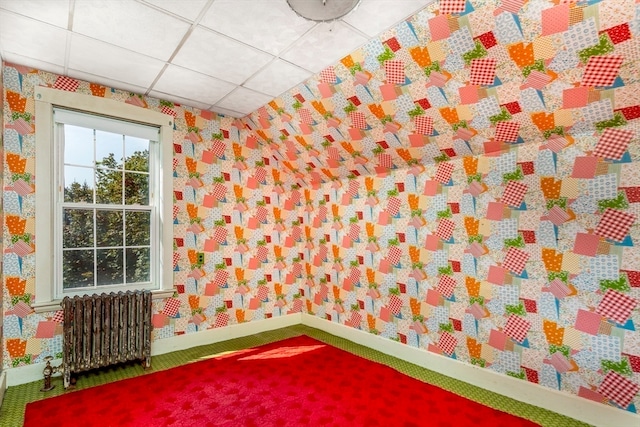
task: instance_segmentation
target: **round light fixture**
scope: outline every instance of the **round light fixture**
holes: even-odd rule
[[[287,0],[289,7],[298,15],[308,20],[319,22],[328,22],[340,19],[355,9],[362,0]]]

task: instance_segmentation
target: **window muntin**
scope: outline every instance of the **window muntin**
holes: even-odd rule
[[[56,296],[78,293],[87,293],[92,287],[97,292],[106,290],[154,288],[159,254],[157,249],[158,208],[154,190],[157,180],[154,171],[158,171],[158,128],[55,108],[54,112],[55,140],[59,181],[56,207],[58,231],[55,241],[56,251]]]

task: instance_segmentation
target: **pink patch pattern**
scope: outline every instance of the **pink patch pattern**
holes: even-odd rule
[[[595,234],[615,241],[620,242],[625,238],[635,220],[635,215],[627,213],[623,211],[607,208],[600,220],[595,230]]]
[[[607,128],[601,136],[594,150],[593,154],[596,156],[615,160],[619,160],[627,149],[630,142],[634,135],[634,132],[628,130]]]
[[[448,298],[452,297],[456,284],[457,284],[456,280],[449,276],[444,275],[440,277],[436,290],[436,291]]]
[[[455,166],[451,163],[440,163],[438,166],[435,178],[435,180],[443,184],[448,183],[451,178],[451,175]]]
[[[389,60],[384,63],[385,72],[387,79],[387,83],[398,84],[404,84],[405,80],[404,62],[399,60]]]
[[[611,319],[620,324],[624,324],[630,316],[638,301],[633,298],[611,289],[608,289],[606,293],[596,309],[596,313]]]
[[[503,267],[517,274],[521,274],[525,267],[526,263],[529,258],[530,254],[514,247],[510,247],[506,255],[504,260]]]
[[[437,236],[443,240],[448,240],[452,237],[453,231],[455,228],[455,223],[445,218],[440,221],[438,225],[437,229],[435,233]]]
[[[447,354],[453,354],[455,350],[457,344],[457,340],[454,336],[447,332],[443,332],[439,339],[438,346],[441,349]]]
[[[424,135],[430,135],[433,131],[433,118],[425,116],[418,116],[415,120],[415,132]]]
[[[496,128],[495,139],[499,141],[510,142],[517,141],[520,124],[516,122],[499,122]]]
[[[475,59],[471,62],[470,79],[470,84],[475,85],[491,85],[494,83],[496,66],[496,58],[486,58],[484,59]]]
[[[502,202],[510,206],[519,207],[521,204],[528,189],[528,185],[515,181],[510,181],[503,193]]]
[[[465,8],[465,0],[442,0],[440,3],[440,12],[444,14],[450,14],[463,12]]]
[[[597,392],[605,396],[609,399],[612,400],[622,407],[627,408],[637,393],[640,389],[640,385],[637,384],[613,371],[609,371],[600,386],[598,387]]]
[[[61,90],[74,92],[78,89],[79,84],[78,80],[64,76],[58,76],[54,84],[54,88]]]
[[[608,86],[612,85],[617,75],[624,58],[620,55],[608,55],[606,56],[593,56],[589,58],[582,80],[582,85],[587,86]]]
[[[530,322],[526,320],[521,317],[515,315],[511,315],[508,319],[505,327],[504,332],[510,337],[519,342],[523,342],[531,326]]]
[[[320,72],[320,80],[323,82],[331,84],[337,82],[337,77],[333,66],[331,66],[324,69]]]

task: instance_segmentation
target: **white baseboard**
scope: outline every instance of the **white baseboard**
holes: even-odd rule
[[[163,354],[171,352],[231,339],[300,324],[301,320],[300,313],[295,313],[287,315],[233,325],[223,328],[215,328],[195,333],[179,335],[169,338],[154,341],[151,345],[151,352],[152,356]],[[5,370],[7,386],[13,386],[42,380],[45,362],[18,367]],[[61,359],[51,360],[53,366],[57,366],[61,363]]]
[[[35,381],[43,381],[43,371],[46,364],[45,362],[41,362],[14,368],[9,368],[4,371],[6,374],[7,387],[9,387],[29,383]],[[51,361],[52,366],[57,366],[61,363],[61,359],[56,359]],[[59,377],[59,374],[54,375]]]
[[[1,408],[2,404],[7,385],[7,380],[6,378],[7,376],[4,370],[3,372],[0,372],[0,406]]]
[[[460,362],[425,350],[410,346],[357,329],[302,313],[302,324],[312,327],[406,361],[499,394],[527,403],[547,409],[596,426],[609,427],[640,427],[640,415],[635,414],[591,401],[577,396],[497,373],[491,370]]]
[[[232,325],[227,327],[210,329],[201,332],[179,335],[170,338],[158,340],[152,343],[152,354],[153,356],[213,343],[246,336],[277,329],[300,324],[301,320],[301,313],[295,313],[287,315]]]

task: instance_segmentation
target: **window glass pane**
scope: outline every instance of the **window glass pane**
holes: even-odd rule
[[[97,247],[114,246],[123,246],[123,211],[116,211],[96,210],[96,231]]]
[[[127,283],[144,282],[148,282],[151,280],[150,275],[150,248],[126,248],[127,278]]]
[[[97,169],[96,172],[96,202],[106,204],[122,204],[123,197],[122,176],[122,172],[117,170]]]
[[[81,288],[94,285],[94,250],[65,250],[63,253],[63,289]]]
[[[172,157],[160,158],[165,149],[159,141],[161,134],[159,127],[170,136],[170,130],[166,125],[140,126],[136,123],[55,107],[55,127],[53,153],[55,157],[53,164],[59,172],[51,185],[54,195],[51,199],[63,223],[53,227],[56,250],[51,258],[58,264],[54,269],[63,280],[56,284],[55,295],[61,295],[64,288],[66,295],[90,293],[98,286],[104,290],[108,286],[110,290],[135,289],[143,285],[147,288],[155,276],[159,251],[151,234],[159,227],[163,226],[158,215],[155,194],[155,185],[163,174],[162,165],[170,165]],[[134,116],[134,120],[146,120]]]
[[[124,283],[123,264],[123,249],[97,249],[97,286],[105,285],[120,284]]]
[[[93,247],[94,243],[93,236],[94,236],[93,221],[93,210],[87,209],[71,209],[67,208],[63,210],[63,248],[70,248]]]
[[[93,203],[94,168],[83,167],[65,166],[64,169],[64,202],[84,202]]]
[[[64,163],[68,164],[89,166],[93,166],[94,162],[93,129],[64,124],[64,131],[65,135],[64,142]]]
[[[126,246],[150,245],[150,230],[151,212],[134,212],[126,212]]]
[[[118,169],[122,169],[122,160],[124,156],[124,140],[123,135],[97,130],[96,131],[96,161],[104,167]]]
[[[148,172],[149,170],[149,141],[143,139],[127,136],[125,136],[125,170]]]
[[[149,205],[149,174],[130,172],[125,172],[125,204],[132,204]]]

